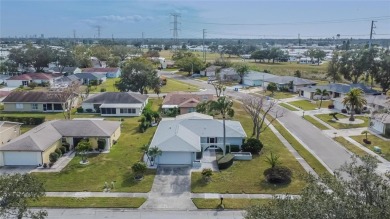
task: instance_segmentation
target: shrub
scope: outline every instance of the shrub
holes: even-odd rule
[[[328,107],[328,109],[334,109],[334,105],[333,104],[329,104]]]
[[[53,153],[50,153],[49,157],[49,161],[52,163],[56,162],[58,160],[59,156],[56,152],[51,152]]]
[[[59,147],[59,148],[62,154],[65,154],[67,150],[66,147],[63,146]]]
[[[347,113],[347,110],[346,109],[342,109],[341,112],[343,113]]]
[[[2,104],[0,104],[0,110],[4,110],[4,105]]]
[[[146,172],[147,168],[146,164],[143,162],[138,162],[134,164],[133,165],[131,168],[135,175],[135,179],[139,179],[143,178],[143,174]]]
[[[202,175],[203,180],[207,182],[209,181],[213,173],[212,174],[212,169],[210,168],[206,168],[204,169],[203,169],[201,173]]]
[[[32,82],[28,84],[28,87],[32,89],[33,89],[38,86],[38,84],[34,82]]]
[[[105,88],[101,88],[100,91],[101,92],[106,92],[106,89]]]
[[[85,111],[88,113],[92,113],[94,111],[91,109],[86,109]]]
[[[44,163],[43,166],[43,168],[47,168],[48,164],[47,166],[47,163]]]
[[[233,152],[239,152],[240,150],[240,146],[238,145],[230,145],[230,151]]]
[[[234,155],[233,155],[229,153],[217,160],[218,168],[221,170],[229,168],[233,163]]]
[[[55,148],[55,153],[57,153],[60,158],[62,155],[62,153],[60,149],[58,147],[56,150]]]
[[[62,146],[66,148],[66,151],[69,151],[70,149],[70,144],[66,142],[65,142],[61,144],[63,145]]]
[[[77,108],[77,113],[83,113],[84,111],[84,110],[81,106]]]
[[[98,145],[98,149],[100,150],[104,150],[106,146],[106,140],[104,139],[98,139],[97,143]]]
[[[45,121],[45,117],[43,116],[23,117],[24,116],[1,116],[0,114],[0,121],[5,121],[18,122],[23,123],[26,125],[38,125],[44,122]]]
[[[371,141],[367,140],[368,139],[363,139],[363,142],[366,144],[371,144]]]
[[[361,114],[362,112],[363,111],[359,108],[355,108],[354,110],[356,114]]]
[[[49,162],[48,167],[51,168],[54,164],[54,162]]]
[[[291,181],[292,173],[290,169],[284,166],[276,166],[273,168],[269,168],[264,171],[264,175],[269,183],[273,184],[290,183]]]
[[[261,150],[263,147],[263,145],[260,140],[253,138],[249,138],[242,146],[242,150],[245,152],[251,152],[253,154],[258,154]]]

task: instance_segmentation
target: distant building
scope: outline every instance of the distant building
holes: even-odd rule
[[[86,69],[82,69],[82,73],[93,73],[103,75],[107,78],[116,78],[120,77],[121,73],[121,69],[119,68],[84,68]]]

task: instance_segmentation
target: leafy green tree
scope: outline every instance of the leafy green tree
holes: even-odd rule
[[[58,52],[57,53],[57,59],[60,71],[60,73],[62,73],[65,67],[72,67],[77,66],[76,58],[75,58],[74,54],[70,51],[60,51]]]
[[[361,89],[357,88],[353,88],[347,93],[342,102],[345,106],[350,106],[350,116],[349,121],[355,121],[354,115],[356,107],[358,109],[364,108],[363,107],[366,103],[367,105],[367,101],[364,96],[364,92]]]
[[[143,95],[149,89],[153,89],[157,86],[159,86],[159,82],[160,80],[157,74],[157,72],[154,68],[151,62],[145,59],[137,58],[127,61],[122,69],[122,73],[119,81],[115,83],[115,85],[119,91],[124,92],[132,91],[135,92],[139,92]]]
[[[254,138],[250,138],[246,140],[246,141],[242,146],[242,150],[245,152],[251,152],[253,154],[259,154],[263,147],[263,145],[259,139]]]
[[[245,64],[241,63],[240,64],[236,64],[234,67],[235,71],[237,72],[240,77],[240,84],[243,84],[243,78],[249,71],[249,66]]]
[[[223,123],[223,155],[225,155],[226,151],[226,130],[225,121],[227,116],[232,117],[234,116],[233,103],[233,101],[227,97],[225,96],[221,96],[215,101],[211,101],[210,104],[210,110],[216,112],[220,113],[221,117],[222,115]]]
[[[92,147],[90,142],[86,140],[82,140],[77,144],[76,149],[77,155],[78,153],[81,157],[83,163],[85,163],[87,160],[87,152],[93,149],[92,148]]]
[[[38,201],[40,198],[45,196],[45,190],[42,182],[32,175],[28,174],[23,174],[16,173],[18,174],[7,175],[9,174],[0,174],[0,218],[14,218],[21,219],[25,217],[36,219],[44,219],[48,215],[46,211],[42,210],[35,210],[33,211],[28,209],[28,201]]]
[[[43,68],[47,67],[50,62],[56,61],[55,59],[55,55],[53,51],[50,47],[45,46],[40,48],[37,48],[31,45],[28,45],[22,48],[14,49],[10,49],[9,59],[13,62],[17,64],[19,64],[25,67],[27,67],[32,64],[36,71],[37,72],[43,72]]]
[[[90,57],[90,55],[87,48],[85,46],[81,45],[78,45],[73,48],[73,53],[75,57],[76,62],[79,67],[84,68],[92,67],[92,63]]]
[[[317,88],[315,92],[315,95],[319,95],[320,97],[320,102],[319,109],[321,109],[323,98],[323,97],[328,96],[329,96],[329,92],[325,89],[321,90],[322,89]]]
[[[301,74],[300,70],[296,70],[294,73],[294,76],[300,78],[302,77],[302,72]]]
[[[157,50],[148,50],[144,55],[144,57],[160,57],[159,51]]]
[[[181,59],[183,58],[196,57],[194,53],[190,52],[186,52],[179,50],[178,50],[174,52],[172,56],[172,60],[176,61]]]
[[[267,90],[271,92],[272,94],[272,96],[277,89],[277,87],[276,83],[272,82],[267,85]]]
[[[383,94],[384,93],[385,94],[389,91],[390,87],[390,50],[385,50],[380,52],[380,60],[378,64],[379,68],[379,69],[376,75],[375,76],[375,81],[381,86]]]
[[[363,157],[361,162],[354,158],[353,162],[345,165],[339,170],[335,172],[335,176],[324,176],[320,179],[310,175],[306,179],[307,185],[300,194],[300,198],[292,198],[289,194],[287,197],[275,196],[273,200],[265,205],[257,205],[249,207],[244,216],[247,219],[299,218],[303,219],[320,218],[334,219],[345,218],[351,219],[356,218],[375,219],[390,218],[390,209],[387,207],[390,203],[390,194],[389,179],[376,171],[377,166],[375,158],[369,157]]]
[[[340,56],[338,51],[337,53],[336,50],[333,54],[331,61],[328,64],[327,72],[326,77],[330,78],[333,82],[334,83],[341,80],[340,74],[340,64],[339,60]]]
[[[359,82],[367,69],[368,69],[368,65],[367,64],[364,50],[359,50],[355,51],[352,51],[344,52],[341,57],[340,62],[340,72],[344,77],[345,79],[350,80],[355,84]]]
[[[119,65],[119,61],[120,63],[121,59],[119,56],[110,56],[107,62],[107,65],[110,67],[118,67]]]
[[[204,68],[204,64],[202,60],[200,58],[193,56],[191,57],[184,57],[176,61],[175,63],[177,66],[178,67],[184,71],[188,72],[189,76],[190,75],[195,72],[199,72]]]
[[[109,49],[105,46],[96,45],[89,48],[89,53],[90,51],[91,56],[98,58],[101,61],[107,61],[109,59],[110,55],[111,54]]]
[[[116,45],[118,46],[114,46],[111,48],[111,52],[114,57],[120,57],[120,60],[123,61],[124,61],[130,51],[131,50],[127,47],[123,45]]]
[[[275,60],[279,60],[284,54],[284,53],[281,49],[277,48],[272,48],[269,53],[268,59],[272,59],[272,63],[276,62],[275,61]]]
[[[145,172],[146,172],[147,168],[146,164],[142,162],[138,162],[134,164],[133,165],[131,168],[134,174],[135,174],[135,178],[138,179],[142,179]]]
[[[321,60],[326,57],[326,55],[325,51],[324,51],[320,49],[311,49],[307,50],[305,54],[311,58],[313,61],[313,59],[317,59],[317,63],[319,66],[320,60]]]
[[[199,103],[198,104],[196,107],[196,112],[200,113],[205,114],[209,113],[210,109],[209,111],[209,105],[210,105],[208,101],[203,101]]]

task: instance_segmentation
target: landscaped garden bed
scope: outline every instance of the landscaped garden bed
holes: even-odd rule
[[[369,123],[369,118],[365,116],[355,116],[356,120],[359,119],[363,121],[362,123],[358,124],[346,124],[335,120],[334,117],[328,114],[317,114],[315,116],[333,127],[337,129],[344,129],[355,128],[368,127]],[[350,118],[347,116],[342,114],[338,114],[335,116],[339,119],[345,119]]]

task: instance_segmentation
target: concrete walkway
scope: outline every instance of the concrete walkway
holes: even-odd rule
[[[75,154],[75,152],[73,151],[69,152],[67,152],[69,153],[59,158],[54,164],[51,168],[37,168],[31,171],[32,172],[58,172],[62,171],[62,169],[66,167],[70,161],[74,158]]]

